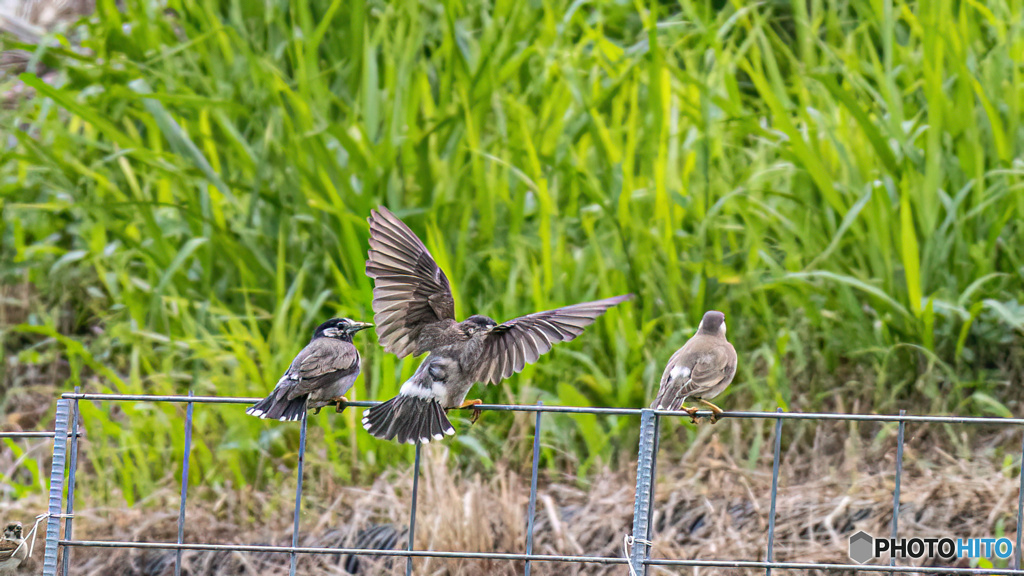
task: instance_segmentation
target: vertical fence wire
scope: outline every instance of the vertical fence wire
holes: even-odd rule
[[[891,539],[896,540],[898,532],[898,521],[900,502],[901,479],[903,466],[903,456],[905,432],[905,421],[901,420],[898,426],[895,480],[893,495],[893,514],[891,532]],[[890,554],[889,566],[895,566],[895,553]],[[900,417],[905,416],[905,410],[900,410]]]
[[[301,419],[300,432],[300,442],[298,451],[297,474],[297,483],[293,523],[292,546],[293,549],[298,547],[300,523],[301,504],[303,485],[303,474],[306,445],[308,422],[308,411],[304,407]],[[290,576],[295,576],[297,564],[297,553],[293,550],[290,554],[290,565],[289,572]]]
[[[46,547],[44,558],[43,576],[56,576],[57,570],[60,533],[60,517],[62,512],[65,466],[66,468],[68,420],[71,400],[62,399],[57,402],[55,421],[55,427],[53,458],[51,468],[48,510],[49,517],[47,522]]]
[[[72,430],[70,464],[70,470],[68,476],[67,500],[65,526],[64,534],[66,539],[72,539],[75,490],[78,451],[79,415],[79,401],[74,399],[71,414]],[[68,576],[70,569],[71,548],[66,548],[62,558],[62,566],[61,575]],[[80,387],[75,386],[75,393],[79,392]]]
[[[768,533],[767,554],[767,563],[773,562],[773,557],[774,537],[776,517],[776,510],[778,486],[778,480],[781,456],[781,435],[783,419],[777,417],[776,422],[774,438],[772,481],[770,500],[769,525]],[[772,572],[771,566],[767,566],[765,570],[766,576],[770,576]],[[776,412],[781,413],[783,408],[778,408]]]
[[[414,549],[415,535],[415,528],[417,508],[419,478],[420,474],[421,450],[422,444],[417,440],[415,447],[414,468],[414,473],[412,493],[407,551],[411,551]],[[411,576],[413,568],[413,557],[408,555],[406,565],[406,576]]]
[[[532,460],[531,484],[528,509],[528,519],[526,549],[526,555],[533,555],[534,527],[538,486],[538,474],[542,416],[543,412],[537,411],[536,416]],[[524,576],[531,576],[532,565],[529,559],[525,561]],[[538,401],[538,406],[542,406],[544,402]]]
[[[189,475],[193,424],[194,402],[188,402],[186,412],[185,431],[183,453],[183,462],[177,538],[177,543],[181,545],[184,541],[184,533]],[[182,550],[178,549],[176,552],[174,576],[181,576]],[[188,395],[194,398],[194,391],[190,389]]]
[[[1014,556],[1013,565],[1014,569],[1020,569],[1022,552],[1021,553],[1022,537],[1022,524],[1024,524],[1024,435],[1022,435],[1022,443],[1020,467],[1019,480],[1019,488],[1017,518],[1016,529],[1016,546]]]

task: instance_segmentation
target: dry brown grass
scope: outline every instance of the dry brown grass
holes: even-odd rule
[[[879,426],[877,446],[862,446],[863,431],[850,424],[822,424],[813,429],[813,436],[784,450],[780,478],[775,554],[782,561],[846,562],[847,536],[860,529],[876,535],[888,534],[891,525],[894,444]],[[653,556],[657,558],[764,560],[771,479],[771,452],[746,465],[736,460],[737,447],[721,445],[714,428],[707,426],[689,452],[679,453],[668,433],[659,459]],[[956,457],[939,447],[943,428],[908,427],[900,527],[901,535],[983,537],[1003,534],[1014,539],[1018,478],[1004,454],[1016,454],[1019,438],[1010,432],[992,431]],[[425,448],[417,528],[417,549],[523,553],[530,479],[501,464],[491,474],[465,474],[452,468],[444,446]],[[536,526],[536,553],[621,556],[623,536],[630,532],[635,472],[631,469],[595,473],[585,484],[572,477],[546,477],[539,493]],[[359,529],[385,522],[404,527],[408,517],[411,478],[408,470],[396,470],[377,479],[371,486],[311,485],[304,504],[302,546],[352,547]],[[295,486],[284,486],[275,494],[197,488],[190,502],[187,542],[290,544],[290,502]],[[80,509],[76,518],[75,538],[173,541],[176,533],[176,492],[169,488],[132,509]],[[75,549],[73,559],[77,575],[161,576],[173,573],[173,553]],[[188,575],[255,574],[287,574],[287,554],[212,553],[185,552],[184,560]],[[463,576],[522,574],[522,562],[416,559],[416,574]],[[536,563],[533,574],[622,574],[625,567]],[[345,574],[343,556],[301,557],[299,574]],[[0,505],[0,517],[29,517],[45,504],[41,500]],[[404,574],[404,558],[385,563],[364,559],[362,574]],[[732,574],[735,570],[699,569],[693,574]],[[673,574],[681,571],[653,567],[651,574]]]

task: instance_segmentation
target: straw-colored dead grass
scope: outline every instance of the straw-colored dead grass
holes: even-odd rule
[[[783,561],[846,562],[847,537],[860,529],[879,536],[890,533],[895,448],[890,438],[873,450],[860,446],[847,425],[821,424],[805,450],[794,447],[783,452],[778,495],[775,558]],[[657,558],[765,560],[771,481],[770,451],[749,466],[734,462],[733,447],[723,446],[710,427],[687,454],[674,451],[669,440],[660,453],[652,556]],[[901,536],[1014,537],[1018,478],[1005,455],[1020,439],[1008,432],[993,432],[964,459],[934,447],[937,431],[919,426],[907,437],[900,520]],[[529,477],[500,466],[490,474],[466,474],[452,468],[443,445],[425,448],[416,537],[418,549],[517,553],[525,550]],[[535,552],[541,554],[621,556],[623,538],[631,529],[635,471],[631,469],[596,473],[584,484],[572,478],[545,478],[538,497]],[[380,476],[372,486],[356,487],[311,485],[304,504],[302,546],[352,547],[360,530],[380,523],[404,527],[409,514],[411,477],[407,469]],[[187,542],[290,544],[290,506],[292,485],[275,494],[197,489],[188,509]],[[176,494],[169,489],[131,510],[81,509],[76,518],[75,538],[173,541],[176,534]],[[76,574],[86,576],[162,576],[173,573],[173,552],[75,549],[73,559]],[[282,554],[184,552],[183,561],[188,575],[255,574],[287,574],[289,556]],[[415,574],[456,576],[522,574],[520,562],[416,559]],[[624,574],[624,566],[535,563],[533,574]],[[343,556],[300,557],[298,574],[346,574]],[[361,574],[403,574],[405,559],[381,561],[363,557]],[[21,502],[15,507],[29,513],[44,503]],[[735,574],[736,570],[699,569],[696,574]],[[650,574],[671,574],[690,571],[655,567]],[[406,536],[397,535],[399,548]],[[14,511],[0,509],[6,518]]]

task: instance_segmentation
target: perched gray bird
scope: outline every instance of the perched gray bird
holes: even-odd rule
[[[23,528],[21,522],[12,522],[7,524],[4,530],[2,539],[0,539],[0,576],[13,576],[19,574],[18,569],[26,559],[28,554],[28,546],[24,541],[22,532]]]
[[[309,344],[299,352],[270,395],[247,410],[247,414],[261,418],[288,421],[298,421],[307,409],[316,409],[317,413],[324,406],[335,405],[337,412],[341,412],[348,400],[343,396],[353,385],[360,371],[360,356],[352,341],[355,332],[374,326],[373,324],[358,322],[345,318],[335,318],[325,322],[317,328]]]
[[[726,326],[724,313],[717,311],[708,311],[704,315],[695,335],[671,357],[662,376],[659,393],[651,408],[677,411],[683,409],[693,417],[698,408],[684,408],[683,404],[687,398],[693,398],[710,408],[713,413],[712,422],[717,422],[722,410],[707,400],[721,394],[734,378],[737,365],[737,353],[726,337]]]
[[[403,384],[397,397],[364,411],[363,425],[373,436],[403,443],[428,442],[455,433],[446,415],[447,410],[481,404],[480,400],[463,401],[475,382],[496,384],[534,362],[557,342],[573,340],[609,308],[632,297],[627,295],[535,313],[499,324],[488,316],[474,315],[461,322],[454,319],[454,302],[448,279],[418,237],[399,218],[381,206],[370,215],[370,248],[366,265],[366,274],[375,280],[373,306],[380,345],[400,358],[429,352],[412,377]],[[480,416],[476,410],[473,422]]]

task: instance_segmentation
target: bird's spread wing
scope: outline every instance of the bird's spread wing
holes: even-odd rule
[[[327,378],[332,382],[359,370],[359,353],[353,344],[328,338],[320,338],[307,345],[294,360],[282,379],[282,383],[291,382],[288,398],[292,399],[317,390]]]
[[[412,354],[417,355],[424,352],[417,344],[422,327],[444,319],[454,319],[454,302],[448,279],[418,237],[400,220],[386,208],[380,207],[369,216],[370,233],[368,258],[366,264],[366,274],[375,280],[372,304],[379,341],[385,349],[401,358]]]
[[[631,294],[597,301],[578,304],[548,311],[538,312],[508,321],[494,327],[487,336],[475,381],[493,384],[523,370],[526,364],[533,363],[543,354],[549,351],[556,342],[571,341],[582,333],[585,327],[593,323],[595,319],[611,307],[631,298]]]

